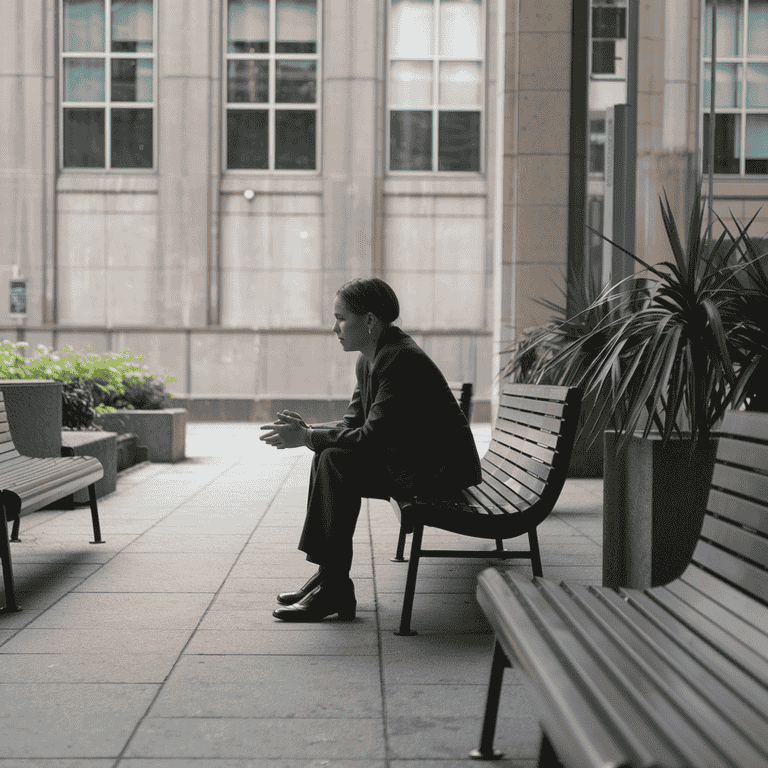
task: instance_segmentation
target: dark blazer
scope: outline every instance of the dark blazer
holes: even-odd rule
[[[311,438],[313,449],[318,452],[328,448],[353,448],[371,453],[372,470],[382,468],[382,478],[392,489],[391,493],[421,494],[444,490],[459,490],[479,483],[481,478],[480,461],[469,425],[441,371],[411,337],[395,326],[391,326],[382,333],[372,366],[360,355],[356,365],[357,383],[351,402],[341,422],[314,426]]]

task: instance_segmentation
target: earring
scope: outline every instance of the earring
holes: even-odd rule
[[[373,335],[372,334],[372,330],[369,326],[368,331],[369,336]]]

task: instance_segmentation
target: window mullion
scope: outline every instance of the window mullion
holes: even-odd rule
[[[111,13],[110,0],[105,0],[105,33],[104,60],[105,82],[105,111],[104,115],[105,125],[105,169],[110,171],[112,167],[111,144],[111,102],[112,98],[111,91],[111,84],[112,80],[111,73],[112,62],[110,53],[111,49]]]

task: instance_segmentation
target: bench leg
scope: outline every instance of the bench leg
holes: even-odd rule
[[[89,543],[96,544],[105,543],[101,537],[100,525],[99,520],[95,488],[95,484],[91,483],[88,487],[89,498],[94,536],[94,541]]]
[[[3,529],[0,535],[0,558],[2,561],[2,567],[4,586],[6,598],[6,605],[0,609],[0,615],[8,613],[18,612],[20,609],[16,601],[10,548],[9,543],[7,523],[7,517],[8,511],[6,507],[8,500],[4,493],[0,499],[0,521]]]
[[[20,543],[21,541],[19,537],[20,523],[20,517],[16,517],[13,521],[11,534],[10,541],[16,543]]]
[[[415,588],[423,534],[423,525],[415,525],[413,532],[410,560],[407,577],[402,610],[400,628],[395,634],[403,636],[410,636],[418,633],[410,628],[410,624],[415,593]]]
[[[470,757],[476,759],[501,759],[503,754],[495,750],[493,746],[497,721],[500,696],[502,687],[504,670],[510,666],[509,662],[497,640],[495,644],[486,701],[480,744],[478,748],[470,753]]]
[[[401,525],[399,533],[397,548],[395,556],[391,558],[391,562],[407,562],[407,560],[404,556],[404,552],[407,533],[402,525]]]
[[[536,529],[534,528],[528,532],[531,557],[531,563],[534,576],[543,577],[543,573],[539,546]]]
[[[545,733],[542,733],[538,763],[538,768],[565,768],[557,756],[548,738]]]

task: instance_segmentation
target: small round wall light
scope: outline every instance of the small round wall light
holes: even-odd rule
[[[243,193],[244,198],[249,201],[253,200],[255,196],[255,192],[251,189],[246,189]]]

